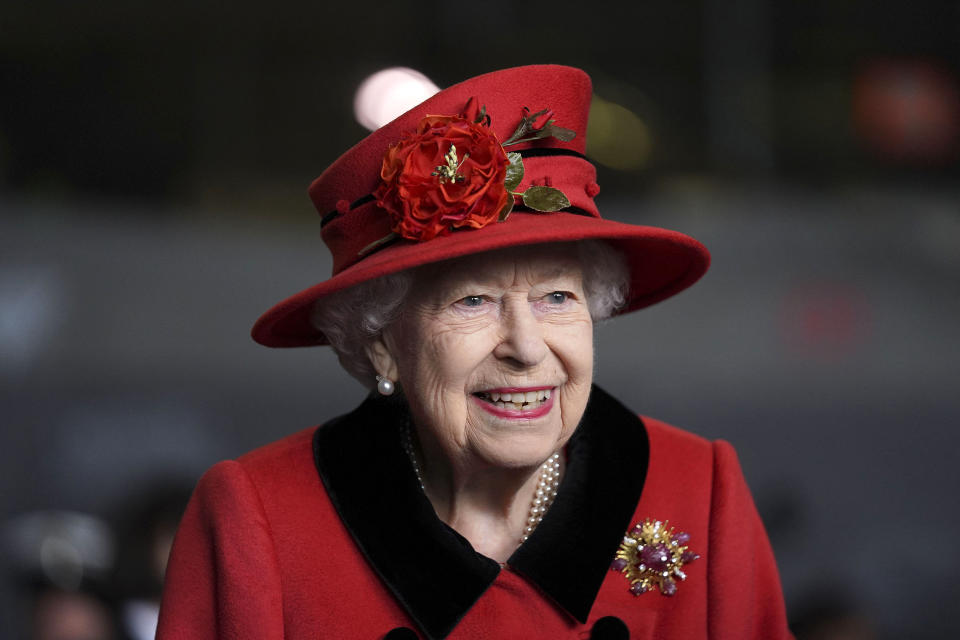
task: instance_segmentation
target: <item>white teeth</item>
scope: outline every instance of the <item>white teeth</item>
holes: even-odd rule
[[[551,398],[551,389],[540,389],[542,390],[523,392],[514,392],[510,393],[489,391],[490,392],[478,392],[477,395],[488,402],[501,409],[520,411],[525,409],[530,410],[538,408],[547,400]]]

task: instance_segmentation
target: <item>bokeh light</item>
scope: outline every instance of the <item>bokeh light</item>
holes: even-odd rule
[[[956,80],[948,70],[933,62],[918,60],[879,60],[867,65],[856,78],[854,89],[854,119],[862,142],[878,155],[888,160],[930,162],[949,162],[957,155],[960,138],[960,92]]]
[[[402,67],[395,67],[379,71],[365,79],[357,90],[354,100],[354,114],[360,124],[372,131],[391,121],[400,115],[438,92],[439,88],[425,75],[413,69]]]
[[[587,155],[596,161],[610,168],[627,171],[635,171],[645,168],[649,162],[652,150],[652,138],[647,124],[637,115],[622,105],[608,101],[594,94],[592,99],[587,138]]]

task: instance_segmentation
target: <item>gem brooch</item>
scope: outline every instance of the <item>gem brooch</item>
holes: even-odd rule
[[[673,528],[667,526],[669,522],[649,519],[637,524],[625,535],[621,544],[611,565],[611,570],[623,573],[631,585],[630,592],[638,596],[656,587],[664,596],[673,596],[677,590],[677,580],[686,580],[686,575],[681,567],[699,558],[699,555],[690,550],[687,546],[690,540],[689,534],[682,531],[675,534]]]

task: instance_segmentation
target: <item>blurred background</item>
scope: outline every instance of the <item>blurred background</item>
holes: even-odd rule
[[[702,283],[665,304],[610,322],[598,330],[598,381],[636,410],[735,445],[777,553],[792,623],[799,638],[960,638],[958,525],[960,386],[960,2],[950,1],[809,0],[805,2],[728,1],[403,3],[232,2],[34,2],[5,3],[0,29],[0,545],[0,637],[72,640],[150,637],[164,557],[183,502],[207,466],[349,410],[365,395],[324,349],[270,350],[254,345],[247,332],[255,318],[277,300],[327,277],[331,266],[305,186],[364,133],[353,103],[363,80],[388,67],[410,67],[441,87],[499,67],[548,62],[580,66],[595,79],[588,152],[599,168],[600,206],[607,218],[679,229],[705,242],[715,261]]]

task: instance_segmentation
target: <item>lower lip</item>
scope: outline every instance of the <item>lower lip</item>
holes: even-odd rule
[[[551,394],[551,397],[547,399],[537,408],[528,410],[511,410],[499,408],[475,396],[471,396],[474,402],[484,410],[493,415],[500,418],[514,420],[527,420],[541,417],[549,413],[553,405],[555,394]]]

